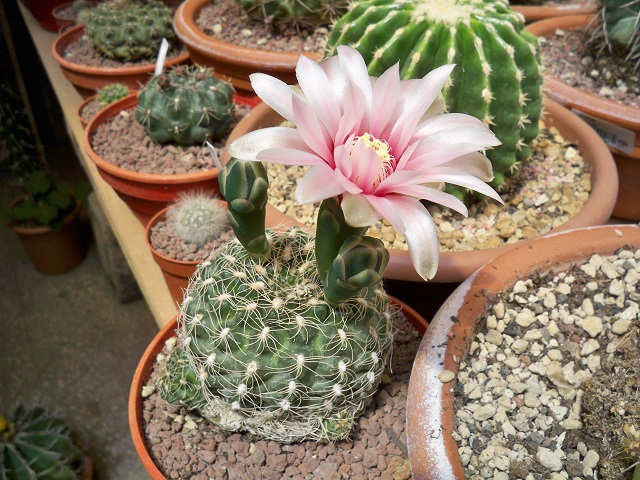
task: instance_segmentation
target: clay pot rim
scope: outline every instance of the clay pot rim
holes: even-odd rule
[[[54,42],[51,49],[54,59],[60,64],[62,68],[90,76],[100,76],[107,77],[111,76],[118,77],[129,75],[137,75],[147,73],[153,73],[155,69],[155,62],[141,66],[103,67],[92,67],[72,62],[63,57],[64,48],[72,41],[76,38],[84,34],[85,24],[80,24],[66,31],[58,36]],[[188,52],[172,58],[168,58],[164,65],[165,68],[190,61]]]
[[[417,478],[464,478],[464,470],[459,460],[457,444],[451,435],[454,427],[452,383],[441,383],[437,376],[445,369],[457,374],[459,361],[467,355],[477,317],[486,311],[486,306],[494,295],[509,288],[524,275],[537,271],[561,271],[595,253],[610,254],[625,244],[640,247],[640,225],[605,225],[577,229],[559,233],[528,242],[498,257],[478,270],[457,288],[434,316],[420,346],[411,374],[408,396],[407,429],[409,455],[413,473]],[[576,252],[577,245],[586,245],[583,252]],[[506,280],[498,279],[500,273],[507,276]],[[455,324],[451,321],[452,315],[457,317]],[[437,467],[443,470],[432,471]]]
[[[596,2],[578,2],[562,5],[542,5],[538,6],[520,5],[513,4],[509,7],[515,11],[522,14],[527,22],[532,22],[540,20],[562,16],[566,16],[586,14],[591,14],[597,12],[597,6]]]
[[[77,108],[76,113],[84,129],[88,126],[89,122],[83,119],[81,115],[83,109],[91,102],[97,98],[98,94],[96,93],[84,99]],[[139,91],[129,89],[129,95],[137,95]]]
[[[593,129],[577,116],[559,104],[549,99],[545,99],[543,105],[545,111],[551,118],[567,125],[570,132],[563,132],[567,138],[577,136],[583,140],[580,146],[582,156],[593,168],[592,189],[583,209],[563,224],[536,238],[543,237],[555,233],[585,226],[605,223],[610,217],[616,201],[618,186],[617,170],[610,150]],[[478,268],[500,254],[510,250],[527,241],[523,240],[516,243],[487,249],[455,252],[441,251],[438,272],[431,282],[462,282]],[[413,267],[408,250],[390,249],[391,259],[384,274],[385,278],[420,282],[424,282]],[[260,126],[267,126],[259,122],[266,115],[276,115],[265,103],[254,108],[252,112],[241,121],[228,139],[228,144],[248,131]],[[309,228],[284,214],[267,203],[267,225],[297,225],[310,230]],[[229,157],[225,152],[221,159],[223,165],[228,161]]]
[[[42,235],[57,232],[45,225],[35,226],[26,226],[10,222],[8,225],[14,232],[20,235]],[[63,227],[74,221],[78,217],[83,206],[81,202],[74,200],[75,204],[74,208],[65,218],[63,225]],[[13,206],[25,198],[22,196],[17,196],[12,199],[8,205]]]
[[[277,71],[289,71],[295,67],[300,56],[304,55],[314,60],[320,60],[321,55],[307,52],[276,52],[240,46],[218,40],[206,34],[196,26],[195,21],[200,10],[210,3],[210,0],[185,0],[174,13],[174,27],[177,37],[189,48],[213,58],[226,62],[231,62],[250,69],[260,69],[265,63],[269,64],[270,69]]]
[[[177,328],[177,315],[165,324],[153,339],[144,352],[135,370],[128,398],[128,418],[130,430],[135,449],[144,467],[152,480],[165,480],[166,478],[152,460],[146,444],[142,423],[142,405],[143,399],[140,393],[149,376],[158,354],[162,351],[165,341],[174,336]],[[429,324],[420,314],[407,304],[395,297],[389,295],[389,300],[400,308],[420,335],[425,335]],[[409,320],[411,317],[414,321]]]
[[[570,108],[575,108],[593,116],[636,130],[640,130],[640,109],[638,108],[618,103],[589,92],[572,87],[556,78],[545,76],[545,88],[551,97]],[[537,36],[544,36],[554,32],[557,28],[570,29],[577,29],[585,26],[594,19],[596,15],[572,15],[545,19],[532,23],[526,27],[527,31]]]

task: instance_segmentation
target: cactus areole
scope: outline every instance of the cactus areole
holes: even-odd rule
[[[396,63],[400,64],[400,76],[404,79],[420,78],[441,65],[452,64],[456,66],[443,90],[447,111],[465,113],[480,119],[488,125],[502,143],[486,153],[492,163],[494,176],[492,186],[499,187],[517,168],[517,164],[531,155],[529,145],[538,133],[542,105],[541,92],[542,77],[536,37],[525,31],[523,17],[509,8],[505,0],[367,0],[355,2],[349,12],[334,25],[327,42],[327,55],[334,55],[337,45],[348,45],[357,49],[364,58],[371,75],[377,76]]]

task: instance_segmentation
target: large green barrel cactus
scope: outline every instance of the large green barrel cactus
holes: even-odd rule
[[[0,415],[0,480],[76,480],[81,478],[84,464],[84,453],[73,443],[68,429],[62,420],[48,414],[45,409],[38,407],[29,409],[19,406],[10,420]]]
[[[149,136],[158,143],[174,142],[183,145],[193,145],[202,144],[207,140],[217,140],[227,132],[232,122],[235,105],[233,101],[234,89],[227,83],[216,78],[208,68],[178,66],[160,75],[153,77],[138,94],[138,102],[135,115],[138,122],[143,125]]]
[[[85,30],[94,49],[103,56],[124,62],[153,57],[157,54],[163,37],[171,44],[175,38],[175,33],[173,29],[173,15],[171,10],[160,1],[152,0],[113,0],[99,3],[97,7],[93,9],[87,19]]]
[[[348,0],[263,0],[259,1],[253,0],[236,0],[237,4],[243,8],[249,17],[262,23],[268,23],[281,30],[290,26],[309,29],[330,24],[346,12],[348,8]]]
[[[500,187],[506,177],[515,171],[518,163],[530,155],[530,144],[540,131],[538,123],[542,108],[541,91],[542,77],[536,37],[525,31],[523,17],[510,9],[505,0],[366,0],[353,3],[349,12],[334,25],[327,42],[327,55],[333,55],[337,45],[345,44],[356,48],[362,54],[371,75],[378,76],[394,64],[399,62],[401,79],[420,78],[438,66],[453,63],[457,65],[443,91],[447,111],[470,114],[484,121],[503,144],[486,153],[493,165],[493,187]]]

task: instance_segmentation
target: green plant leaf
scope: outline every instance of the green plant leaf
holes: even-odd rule
[[[71,192],[66,192],[59,190],[53,190],[48,196],[47,200],[52,206],[57,207],[62,210],[69,208],[73,202],[73,198]]]
[[[24,181],[24,187],[27,192],[32,195],[45,194],[52,186],[52,182],[51,178],[47,174],[47,173],[41,170],[38,170],[31,173]]]
[[[34,217],[37,222],[44,225],[49,225],[58,215],[58,209],[54,206],[43,204],[39,204],[36,209]]]

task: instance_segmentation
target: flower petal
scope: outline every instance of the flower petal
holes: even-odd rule
[[[292,103],[294,117],[294,121],[300,136],[308,146],[312,150],[325,160],[330,165],[334,165],[333,154],[333,140],[328,133],[316,115],[312,107],[305,101],[293,96]]]
[[[401,84],[399,74],[399,63],[396,63],[375,80],[373,84],[373,103],[376,107],[375,115],[371,116],[369,128],[369,133],[378,138],[380,138],[388,123],[391,120],[395,105],[399,98],[401,93]]]
[[[468,210],[462,201],[453,195],[439,189],[430,187],[423,185],[408,185],[395,188],[393,193],[399,194],[429,201],[446,207],[456,211],[464,216],[468,216]]]
[[[339,61],[341,68],[345,73],[350,83],[356,86],[363,94],[365,99],[367,111],[370,111],[372,104],[372,90],[370,77],[364,60],[360,53],[354,48],[343,45],[337,48]]]
[[[489,182],[493,180],[494,176],[492,163],[486,156],[478,152],[474,152],[460,156],[440,165],[444,167],[456,169],[466,174],[474,176],[485,182]]]
[[[345,193],[342,200],[341,205],[347,224],[353,227],[367,227],[373,225],[381,219],[381,215],[372,205],[367,198],[367,195],[356,195]]]
[[[302,55],[297,63],[296,72],[296,76],[303,92],[309,104],[316,113],[329,133],[333,136],[338,129],[341,115],[340,107],[337,96],[332,88],[328,88],[329,81],[325,72],[318,63]]]
[[[259,152],[263,150],[274,148],[286,148],[311,153],[313,152],[307,145],[301,137],[297,129],[286,127],[271,127],[250,132],[240,137],[226,147],[228,154],[234,157],[245,160],[256,160]]]
[[[504,202],[495,190],[483,181],[471,175],[461,174],[459,170],[443,167],[434,167],[424,176],[428,178],[427,182],[443,182],[452,184],[471,189],[494,199],[504,205]]]
[[[336,171],[325,163],[314,164],[299,182],[295,192],[295,197],[296,201],[302,204],[316,203],[325,199],[342,194],[346,190],[340,181],[336,181]]]
[[[324,162],[324,160],[313,153],[305,152],[300,150],[281,148],[272,148],[270,149],[263,150],[256,155],[256,159],[263,162],[269,162],[287,165],[313,165],[317,163]]]
[[[279,114],[286,119],[293,122],[292,97],[294,94],[292,87],[278,79],[262,73],[254,73],[249,76],[252,87],[258,96],[268,105]]]

